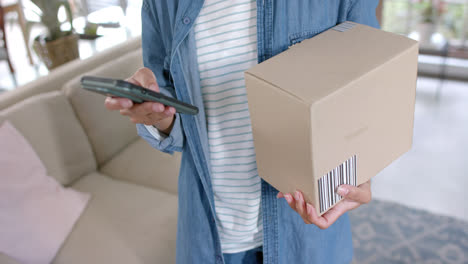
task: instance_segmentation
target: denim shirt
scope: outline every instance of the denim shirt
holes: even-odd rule
[[[143,125],[137,125],[139,135],[155,148],[166,153],[177,151],[183,152],[179,174],[178,187],[177,263],[190,263],[219,264],[224,263],[216,222],[209,158],[207,127],[201,92],[194,38],[193,25],[203,5],[204,0],[144,0],[142,10],[142,42],[144,65],[152,70],[156,76],[161,92],[198,107],[201,111],[195,116],[176,114],[173,129],[166,139],[158,140],[152,136]],[[351,262],[353,252],[349,219],[346,213],[327,229],[321,230],[317,226],[305,224],[300,216],[290,208],[285,200],[276,198],[278,191],[262,180],[261,208],[263,218],[264,234],[263,243],[264,263],[347,263]],[[292,45],[317,34],[347,20],[378,27],[375,12],[378,0],[257,0],[258,63],[266,60],[282,52]]]

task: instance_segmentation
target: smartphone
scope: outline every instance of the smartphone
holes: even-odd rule
[[[91,76],[83,76],[81,79],[82,88],[86,90],[113,97],[120,97],[129,99],[138,104],[145,102],[156,102],[164,104],[166,106],[170,106],[175,108],[176,112],[184,114],[194,115],[198,114],[199,110],[196,106],[191,105],[170,97],[166,96],[162,94],[122,80]]]

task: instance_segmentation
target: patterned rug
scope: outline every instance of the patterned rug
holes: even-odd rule
[[[393,203],[374,200],[369,204],[361,207],[350,213],[352,228],[354,248],[354,264],[385,264],[389,263],[414,264],[422,263],[426,264],[453,263],[468,264],[468,223],[449,217],[432,214],[425,211],[413,209]]]

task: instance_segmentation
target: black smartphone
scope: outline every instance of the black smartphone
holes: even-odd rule
[[[127,98],[138,104],[145,102],[156,102],[164,104],[166,106],[170,106],[175,108],[176,112],[184,114],[194,115],[198,114],[199,110],[196,106],[191,105],[170,97],[166,96],[162,94],[122,80],[91,76],[83,76],[81,79],[82,88],[87,90],[108,96]]]

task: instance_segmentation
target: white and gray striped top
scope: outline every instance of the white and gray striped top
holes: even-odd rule
[[[212,182],[215,199],[215,206],[223,253],[235,253],[255,248],[261,245],[263,240],[261,211],[260,206],[261,185],[257,170],[244,77],[244,71],[257,63],[256,0],[206,0],[194,27],[202,93],[207,120],[208,135],[212,174]]]

